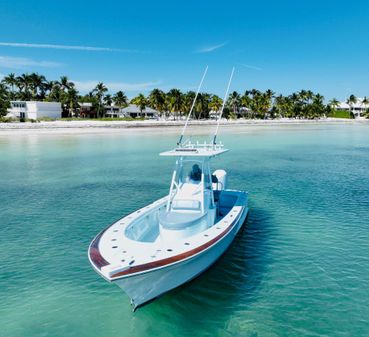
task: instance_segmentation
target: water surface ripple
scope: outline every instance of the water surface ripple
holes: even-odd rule
[[[248,190],[250,194],[250,212],[247,222],[231,247],[219,261],[199,278],[174,290],[133,314],[126,296],[116,287],[104,281],[90,267],[87,257],[87,248],[92,238],[104,227],[116,219],[166,194],[173,164],[169,158],[158,158],[158,153],[176,142],[176,134],[122,132],[104,135],[74,135],[62,136],[34,135],[0,136],[0,227],[0,292],[0,335],[5,337],[136,336],[369,336],[369,125],[260,127],[246,127],[235,132],[224,131],[221,139],[232,151],[212,163],[214,168],[225,168],[229,173],[229,187]]]

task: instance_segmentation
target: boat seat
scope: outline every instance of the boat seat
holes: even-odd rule
[[[178,200],[173,200],[172,205],[171,205],[173,210],[187,210],[200,211],[201,207],[201,205],[200,201],[196,200],[185,200],[182,199]]]
[[[185,229],[186,228],[196,224],[204,218],[206,217],[207,213],[204,214],[200,213],[185,213],[173,211],[167,213],[166,210],[162,210],[159,214],[159,222],[162,227],[166,229],[175,230]]]

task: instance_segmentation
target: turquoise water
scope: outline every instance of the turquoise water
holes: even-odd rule
[[[248,190],[250,194],[250,216],[244,228],[228,251],[211,269],[195,280],[167,294],[133,314],[126,296],[119,288],[103,280],[90,267],[87,257],[87,248],[93,237],[104,227],[116,219],[164,195],[167,191],[173,165],[169,158],[159,158],[157,154],[175,144],[176,134],[171,132],[137,133],[125,130],[112,134],[49,136],[45,135],[13,136],[0,136],[0,229],[0,335],[5,337],[136,336],[369,336],[369,125],[334,125],[336,126],[244,127],[232,132],[224,131],[221,138],[232,151],[213,162],[213,168],[223,167],[229,171],[229,187]]]

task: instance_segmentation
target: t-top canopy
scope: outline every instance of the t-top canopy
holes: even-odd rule
[[[160,153],[161,156],[165,156],[188,157],[207,157],[209,158],[217,156],[230,150],[224,148],[222,144],[216,144],[214,145],[210,143],[198,143],[194,144],[190,142],[172,150]]]

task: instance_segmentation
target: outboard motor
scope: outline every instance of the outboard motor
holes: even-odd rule
[[[220,191],[226,189],[227,179],[227,174],[225,170],[216,170],[212,175],[212,187],[214,191]]]

